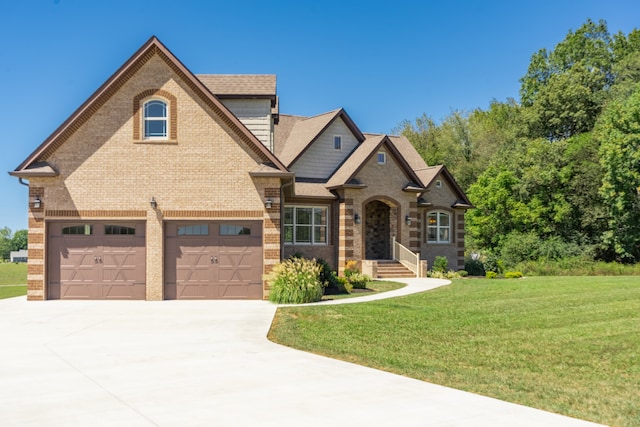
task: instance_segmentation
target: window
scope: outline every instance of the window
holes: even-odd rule
[[[339,135],[335,135],[334,138],[334,149],[337,150],[341,150],[341,136]]]
[[[193,225],[178,227],[178,236],[204,235],[208,235],[209,233],[208,224],[199,224],[197,225]]]
[[[291,206],[287,206],[284,210],[284,243],[294,244],[327,245],[328,218],[328,207]]]
[[[88,224],[83,224],[85,225],[78,225],[66,227],[65,226],[62,230],[62,234],[65,235],[92,235],[92,226]]]
[[[167,105],[164,101],[158,100],[150,100],[144,104],[144,139],[163,139],[167,138]]]
[[[130,227],[114,225],[105,225],[104,228],[104,234],[107,235],[135,235],[135,229],[134,227]]]
[[[442,188],[442,181],[440,180],[436,180],[435,185],[435,187],[439,189]]]
[[[427,216],[427,241],[430,243],[450,243],[450,214],[443,212],[430,212]]]
[[[386,153],[384,152],[378,152],[377,155],[377,163],[381,165],[387,164],[386,163]]]
[[[221,224],[219,231],[220,235],[230,236],[241,235],[251,235],[251,229],[240,225],[233,225]]]

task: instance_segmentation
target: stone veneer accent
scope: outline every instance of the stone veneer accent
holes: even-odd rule
[[[34,186],[29,186],[28,233],[28,252],[29,250],[27,269],[27,300],[42,300],[46,299],[45,290],[45,277],[44,273],[45,253],[45,228],[44,215],[45,203],[44,198],[45,194],[44,187]],[[37,196],[42,200],[42,206],[38,209],[33,208],[33,202]]]
[[[354,258],[353,243],[353,231],[354,223],[353,218],[354,214],[353,203],[353,199],[348,198],[343,200],[339,205],[339,217],[338,224],[340,232],[338,238],[338,274],[343,276],[346,262]]]

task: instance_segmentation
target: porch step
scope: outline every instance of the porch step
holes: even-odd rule
[[[411,278],[416,277],[416,274],[400,263],[391,261],[385,261],[383,262],[378,262],[377,273],[377,278]]]

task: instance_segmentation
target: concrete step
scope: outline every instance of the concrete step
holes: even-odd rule
[[[398,262],[387,261],[383,262],[379,262],[377,270],[377,278],[408,278],[415,277],[415,273],[410,270]]]

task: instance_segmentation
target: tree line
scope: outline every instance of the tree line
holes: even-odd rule
[[[611,35],[605,21],[587,20],[579,29],[572,31],[550,51],[542,49],[533,54],[526,74],[521,78],[520,99],[494,100],[487,109],[477,109],[470,112],[454,111],[438,124],[426,115],[401,123],[395,131],[407,136],[429,165],[445,164],[468,195],[475,207],[466,213],[466,251],[496,256],[511,266],[521,261],[575,257],[636,264],[640,256],[640,30]]]
[[[6,260],[10,260],[10,252],[25,249],[27,249],[27,242],[28,230],[19,230],[13,233],[9,227],[0,228],[0,261]]]

